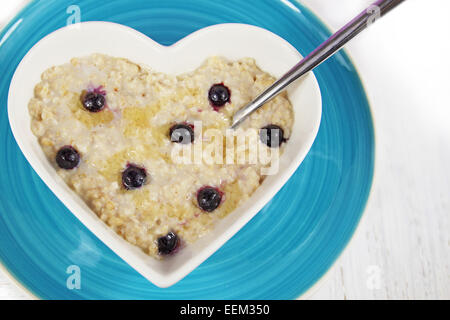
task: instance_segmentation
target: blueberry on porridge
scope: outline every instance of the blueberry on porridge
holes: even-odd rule
[[[282,143],[286,141],[284,137],[284,132],[282,128],[276,125],[271,124],[262,128],[260,131],[260,137],[261,141],[269,147],[272,148],[276,148],[280,147]]]
[[[158,250],[159,254],[163,255],[167,255],[175,253],[175,252],[178,248],[180,244],[180,241],[177,235],[173,232],[169,232],[168,234],[159,238],[158,239]]]
[[[234,133],[254,131],[254,147],[248,143],[237,149],[239,136],[228,138],[233,115],[275,81],[274,77],[259,68],[254,59],[248,58],[232,61],[219,57],[211,57],[195,70],[179,75],[164,74],[126,60],[99,54],[92,54],[46,70],[35,88],[34,96],[29,103],[32,130],[50,163],[75,194],[83,200],[101,220],[127,241],[158,260],[177,252],[213,230],[217,222],[228,215],[248,200],[265,179],[264,169],[271,167],[271,162],[239,162],[240,156],[247,160],[255,149],[282,154],[292,130],[294,115],[287,93],[280,94],[248,117]],[[278,133],[269,130],[263,138],[261,128],[279,128]]]
[[[194,129],[193,125],[187,124],[176,124],[170,128],[169,135],[172,142],[184,144],[189,144],[194,142]]]
[[[127,190],[131,190],[139,188],[143,186],[146,182],[147,178],[147,174],[145,169],[132,164],[129,164],[122,174],[122,181],[123,185]]]
[[[74,148],[70,146],[65,146],[61,148],[60,148],[56,155],[56,162],[60,168],[68,170],[71,170],[77,167],[80,161],[80,156],[77,150]]]
[[[106,101],[105,96],[99,93],[91,92],[85,92],[87,93],[82,93],[81,100],[82,98],[82,103],[85,109],[91,112],[97,112],[101,111],[104,107]]]
[[[212,212],[219,207],[220,204],[222,200],[222,192],[216,188],[207,186],[200,189],[197,194],[197,199],[199,207],[203,210],[207,212]]]
[[[218,107],[222,107],[227,103],[230,101],[230,95],[231,97],[230,90],[223,84],[214,84],[210,89],[208,95],[210,101],[213,107],[217,108]]]

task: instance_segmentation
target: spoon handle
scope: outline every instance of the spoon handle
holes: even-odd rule
[[[322,63],[339,50],[348,42],[374,22],[380,17],[384,15],[405,0],[378,0],[370,6],[328,39],[274,83],[255,99],[243,108],[236,112],[233,118],[232,128],[235,128],[248,116],[277,95],[290,84]]]

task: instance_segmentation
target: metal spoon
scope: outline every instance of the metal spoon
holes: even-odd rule
[[[290,84],[308,72],[312,70],[338,51],[348,42],[382,16],[383,16],[405,0],[378,0],[343,27],[296,65],[255,99],[244,107],[235,113],[233,117],[232,128],[235,128],[251,114],[277,95]]]

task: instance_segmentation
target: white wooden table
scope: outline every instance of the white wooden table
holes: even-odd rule
[[[371,197],[363,219],[349,246],[332,269],[307,297],[311,299],[450,299],[450,94],[450,21],[447,16],[450,11],[450,0],[423,1],[419,0],[407,0],[404,4],[377,23],[350,44],[348,50],[360,72],[372,104],[375,122],[377,143],[375,179]],[[372,2],[371,0],[302,0],[335,31]],[[29,297],[0,272],[0,299],[16,299]],[[0,27],[24,1],[22,0],[2,0],[0,4]]]

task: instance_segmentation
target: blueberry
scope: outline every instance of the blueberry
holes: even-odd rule
[[[179,246],[180,241],[178,236],[173,232],[169,232],[168,234],[159,238],[158,239],[158,248],[159,254],[164,255],[168,255],[174,253]]]
[[[211,212],[215,210],[220,204],[222,199],[222,193],[216,188],[207,186],[200,189],[197,194],[197,199],[199,207],[203,210],[207,212]]]
[[[122,176],[122,181],[123,185],[127,190],[131,190],[136,189],[142,187],[145,183],[147,179],[147,174],[145,169],[131,164],[127,166],[127,168],[123,171]]]
[[[227,87],[222,84],[214,84],[210,89],[208,95],[209,99],[211,103],[214,107],[221,107],[225,105],[226,103],[230,101],[230,97],[231,95],[230,91]]]
[[[279,147],[282,143],[286,141],[286,139],[284,139],[284,132],[282,128],[276,125],[271,124],[262,128],[260,131],[260,138],[262,142],[263,143],[267,145],[268,147],[275,148]]]
[[[105,96],[99,93],[91,92],[87,92],[89,93],[83,93],[81,97],[82,105],[83,103],[84,108],[90,112],[97,112],[101,111],[104,107],[106,101]]]
[[[57,153],[56,157],[56,161],[59,167],[63,169],[69,170],[73,169],[78,166],[78,165],[80,161],[80,156],[77,150],[74,148],[70,146],[63,146]]]
[[[193,127],[187,124],[176,124],[170,128],[170,133],[169,133],[171,141],[177,143],[185,144],[189,144],[194,142],[194,132]]]

